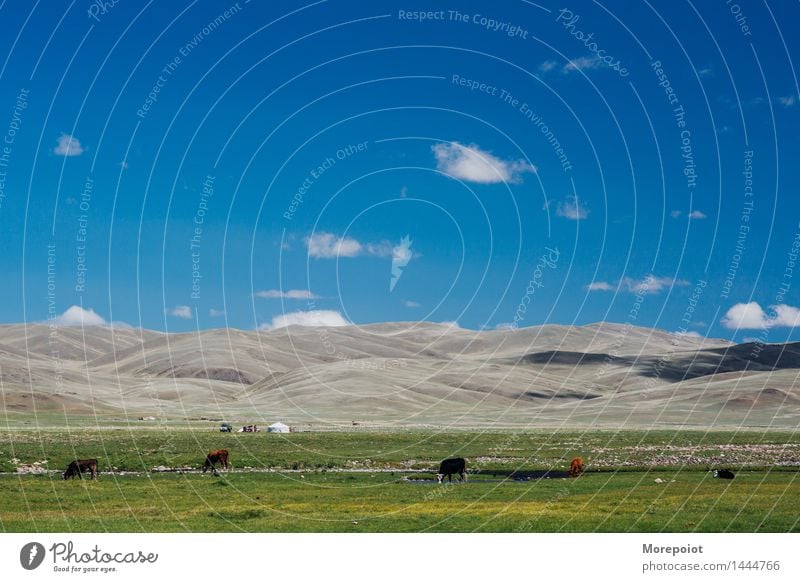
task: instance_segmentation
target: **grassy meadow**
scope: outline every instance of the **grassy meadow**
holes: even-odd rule
[[[205,430],[158,429],[0,430],[0,531],[11,532],[232,532],[249,531],[280,532],[452,532],[493,531],[502,532],[683,531],[800,532],[800,482],[796,457],[800,448],[800,435],[774,432],[612,431],[568,432],[387,432],[367,431],[276,434],[221,433]],[[565,470],[574,455],[586,459],[588,471],[579,479],[514,480],[515,470]],[[437,485],[432,473],[442,458],[465,456],[470,474],[468,484]],[[74,456],[99,458],[101,475],[97,481],[62,481],[60,472]],[[229,448],[234,470],[217,477],[197,472],[207,450]],[[738,475],[731,481],[713,479],[707,469],[722,466],[734,469]],[[152,472],[153,467],[177,469],[181,472]]]

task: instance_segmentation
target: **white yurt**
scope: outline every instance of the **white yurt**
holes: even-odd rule
[[[290,427],[285,424],[280,422],[276,422],[276,423],[269,425],[266,432],[273,433],[290,433]]]

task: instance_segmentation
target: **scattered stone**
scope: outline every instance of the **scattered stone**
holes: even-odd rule
[[[25,464],[17,465],[16,469],[16,473],[21,474],[43,474],[48,472],[45,468],[41,467],[39,463],[35,463],[33,464]]]

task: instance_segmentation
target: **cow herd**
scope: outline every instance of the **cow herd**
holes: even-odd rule
[[[465,458],[450,458],[443,460],[440,464],[437,475],[437,480],[440,485],[446,477],[452,483],[452,476],[457,475],[462,483],[467,480],[466,463]],[[71,461],[63,474],[64,480],[76,477],[82,479],[84,473],[89,473],[92,479],[97,478],[98,459],[76,459]],[[211,469],[213,475],[218,476],[217,465],[227,471],[230,465],[229,460],[229,453],[227,449],[213,450],[206,457],[202,469],[203,474]],[[571,462],[566,477],[574,478],[578,477],[584,472],[585,466],[582,458],[576,457]],[[714,470],[713,477],[723,479],[734,479],[734,473],[727,469]]]
[[[441,461],[437,475],[438,483],[442,484],[446,476],[451,483],[453,475],[457,475],[462,482],[466,480],[466,460],[462,458],[452,458]],[[96,479],[98,463],[97,459],[76,459],[69,464],[63,475],[64,480],[76,477],[83,478],[83,473],[89,473],[92,479]],[[229,467],[229,453],[227,449],[213,450],[206,457],[202,469],[203,474],[211,469],[213,475],[218,475],[217,465],[227,471]],[[569,472],[569,477],[578,477],[583,471],[584,466],[581,458],[574,458],[571,464]]]

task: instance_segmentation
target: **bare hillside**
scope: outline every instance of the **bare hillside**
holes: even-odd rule
[[[796,385],[800,363],[800,344],[758,346],[680,336],[658,330],[604,323],[578,327],[550,325],[520,329],[473,331],[432,323],[389,323],[329,328],[289,327],[266,332],[219,329],[187,334],[168,334],[123,327],[56,328],[16,325],[0,326],[0,373],[5,411],[12,413],[96,414],[135,417],[146,415],[175,419],[211,416],[262,423],[280,418],[294,424],[330,425],[358,423],[366,425],[549,426],[663,426],[722,427],[739,426],[793,428],[800,423],[800,390]]]

